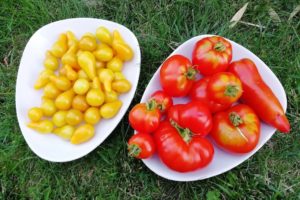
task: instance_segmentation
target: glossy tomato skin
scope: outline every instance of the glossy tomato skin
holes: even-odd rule
[[[241,60],[230,63],[229,71],[233,73],[240,78],[242,83],[244,92],[241,98],[243,102],[253,108],[254,110],[261,119],[268,124],[269,124],[276,128],[280,131],[286,133],[290,131],[290,126],[289,122],[279,101],[269,87],[263,80],[259,73],[255,64],[252,60],[248,59],[241,59]]]
[[[172,106],[169,110],[168,115],[168,119],[171,120],[175,121],[181,128],[186,128],[190,130],[193,134],[200,136],[206,136],[210,131],[212,127],[212,117],[210,112],[207,106],[199,101],[192,101],[186,104],[179,104]]]
[[[205,76],[209,76],[219,72],[226,71],[232,59],[232,47],[229,41],[225,40],[223,37],[217,36],[210,36],[212,37],[207,37],[200,40],[195,44],[192,55],[192,62],[193,64],[201,74]]]
[[[161,117],[160,111],[156,108],[150,106],[151,107],[150,109],[148,104],[149,103],[139,103],[133,107],[129,114],[129,122],[132,128],[140,132],[150,133],[155,131],[159,125]]]
[[[260,123],[259,119],[253,110],[248,106],[244,104],[239,104],[232,107],[228,110],[224,112],[220,112],[214,115],[213,120],[213,127],[210,135],[219,146],[224,149],[234,153],[247,153],[253,150],[256,146],[259,140],[260,134]]]
[[[220,72],[211,76],[207,86],[207,90],[209,95],[209,98],[216,102],[220,104],[231,104],[235,102],[241,97],[243,92],[242,85],[242,84],[239,78],[232,73],[228,72]]]
[[[151,99],[155,100],[157,108],[159,109],[162,114],[166,113],[171,106],[173,106],[173,102],[172,97],[171,97],[164,92],[165,91],[159,90],[157,91],[152,94],[150,99]]]
[[[165,121],[160,124],[159,128],[155,131],[154,136],[155,143],[159,156],[163,163],[173,170],[180,172],[186,172],[193,171],[200,168],[204,167],[210,163],[212,159],[214,154],[214,150],[213,145],[206,139],[201,137],[193,136],[189,142],[184,141],[182,137],[179,133],[168,121]]]
[[[129,157],[130,156],[140,159],[143,159],[151,157],[155,152],[155,145],[153,137],[150,134],[146,133],[142,133],[140,132],[135,134],[129,139],[128,144]]]
[[[162,64],[162,66],[160,70],[160,82],[163,89],[169,96],[176,97],[182,97],[187,95],[195,81],[196,71],[197,70],[193,69],[192,65],[189,59],[181,55],[174,55],[170,57]]]
[[[202,78],[196,82],[195,83],[190,91],[189,96],[190,97],[192,101],[200,101],[206,105],[212,113],[215,113],[220,111],[225,110],[231,106],[231,104],[221,104],[217,103],[210,99],[207,90],[207,86],[210,79],[210,77],[204,77]]]

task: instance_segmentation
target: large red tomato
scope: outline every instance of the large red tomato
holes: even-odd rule
[[[210,134],[217,144],[224,149],[232,152],[239,153],[245,153],[249,152],[255,148],[258,142],[260,135],[260,123],[259,119],[252,109],[248,106],[243,104],[239,104],[232,107],[228,110],[224,112],[220,112],[213,116],[213,126],[212,130]]]
[[[155,131],[159,125],[161,117],[160,111],[156,108],[155,103],[152,102],[154,101],[150,101],[146,103],[142,103],[135,105],[129,113],[129,120],[131,127],[139,132],[150,133]]]
[[[210,77],[203,77],[203,78],[197,81],[193,86],[189,94],[190,97],[192,101],[200,101],[205,104],[209,108],[212,113],[218,112],[226,109],[230,107],[231,104],[220,104],[210,99],[207,90],[207,86],[210,79]]]
[[[214,150],[213,146],[207,139],[200,137],[195,136],[191,136],[190,132],[183,129],[177,129],[172,126],[169,121],[165,121],[160,124],[158,129],[154,132],[154,138],[158,154],[163,163],[164,163],[170,168],[176,171],[181,172],[187,172],[195,170],[205,166],[209,164],[212,159],[214,154]]]
[[[220,72],[211,76],[208,84],[207,89],[210,99],[211,99],[216,102],[222,104],[231,104],[237,101],[242,95],[243,90],[242,89],[242,84],[239,78],[233,74],[229,72]]]
[[[175,97],[182,97],[187,95],[195,81],[195,78],[197,71],[193,68],[191,63],[189,59],[181,55],[174,55],[170,57],[162,64],[162,66],[160,70],[160,82],[163,89],[168,95]]]
[[[207,135],[210,131],[212,127],[212,117],[210,112],[207,106],[199,101],[192,101],[186,104],[179,104],[172,106],[169,110],[168,114],[168,118],[171,122],[184,129],[188,129],[190,131],[194,134],[199,136],[203,136]]]
[[[222,37],[218,36],[213,36],[211,37],[207,37],[200,40],[195,44],[192,56],[192,62],[193,64],[202,75],[207,76],[220,72],[225,71],[228,67],[228,66],[232,59],[232,47],[230,43]]]

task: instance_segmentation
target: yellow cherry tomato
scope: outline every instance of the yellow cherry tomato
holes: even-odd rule
[[[105,99],[105,95],[104,94],[100,89],[95,89],[93,88],[89,90],[86,96],[86,100],[89,105],[94,106],[99,106],[103,104]]]
[[[57,109],[53,100],[52,99],[44,98],[42,101],[41,108],[43,112],[44,115],[47,116],[51,116],[55,113]]]
[[[112,37],[108,29],[102,26],[102,27],[97,28],[96,31],[96,36],[99,41],[107,44],[110,45],[112,44]]]
[[[112,89],[117,92],[120,93],[125,93],[129,91],[130,91],[131,87],[131,83],[126,79],[120,79],[122,80],[113,81],[112,84]]]
[[[76,44],[74,44],[74,45],[70,47],[66,53],[65,53],[61,59],[61,60],[64,66],[65,65],[69,65],[75,69],[80,69],[79,64],[78,66],[77,58],[76,54],[78,49],[78,45]]]
[[[109,62],[108,62],[106,66],[107,66],[107,68],[112,70],[114,72],[121,72],[123,67],[123,63],[121,59],[117,57],[112,58]]]
[[[35,107],[31,108],[28,112],[28,115],[29,119],[33,122],[37,122],[41,120],[43,116],[43,111],[42,109],[37,107]]]
[[[80,39],[79,44],[79,48],[84,51],[92,51],[96,49],[97,45],[96,39],[93,35],[87,34],[85,35]]]
[[[44,88],[44,97],[51,99],[53,99],[57,97],[61,92],[54,84],[53,82],[49,82]]]
[[[80,78],[89,79],[89,78],[85,72],[84,73],[84,69],[83,71],[82,69],[78,71],[78,78]]]
[[[57,69],[59,65],[58,59],[53,55],[51,55],[53,54],[49,51],[46,52],[46,57],[44,61],[44,65],[46,69],[53,70],[53,71]]]
[[[86,123],[94,125],[95,124],[99,122],[100,118],[100,116],[99,109],[95,107],[91,107],[87,109],[84,114],[84,119]]]
[[[82,95],[84,94],[89,90],[90,84],[87,80],[83,78],[80,78],[76,80],[73,86],[73,89],[76,94]]]
[[[64,126],[67,123],[66,120],[67,111],[61,110],[58,111],[53,115],[52,120],[55,126],[60,127]]]
[[[31,122],[27,124],[28,127],[33,129],[41,133],[48,133],[52,132],[52,131],[54,127],[53,123],[49,120],[41,120],[43,121],[35,122]]]
[[[114,30],[113,33],[113,41],[115,42],[126,43],[118,30]]]
[[[95,132],[95,130],[93,126],[89,124],[85,124],[78,127],[73,134],[71,138],[71,143],[74,144],[79,144],[85,142],[89,140],[94,136]]]
[[[124,61],[128,61],[132,59],[133,57],[133,51],[129,45],[124,43],[118,42],[113,42],[112,46],[115,51],[117,52],[117,56],[122,60]]]
[[[65,75],[67,78],[68,79],[72,81],[76,80],[78,77],[78,75],[76,71],[69,65],[65,65],[64,67],[65,69]]]
[[[108,45],[104,44],[99,44],[97,48],[93,53],[96,59],[99,61],[105,62],[110,61],[113,57],[113,51]]]
[[[92,53],[88,51],[85,51],[78,55],[78,63],[80,66],[91,80],[96,76],[96,62],[95,57]]]
[[[114,81],[123,80],[121,79],[126,79],[126,77],[120,72],[114,72]]]
[[[75,44],[79,43],[78,42],[78,40],[72,31],[67,31],[66,34],[68,43],[67,41],[67,43],[69,48]]]
[[[112,82],[114,79],[114,74],[112,70],[108,69],[100,69],[99,72],[99,78],[102,83],[103,83],[105,91],[106,91],[110,92],[112,89],[112,85],[111,87]]]
[[[38,78],[35,83],[34,86],[35,89],[40,89],[44,87],[48,82],[49,84],[49,77],[55,74],[54,73],[52,70],[46,69],[44,70],[39,74]]]
[[[105,103],[105,104],[101,106],[100,110],[100,114],[102,118],[108,119],[114,117],[119,111],[122,105],[122,102],[118,100],[113,102],[107,103]]]
[[[89,106],[84,95],[76,95],[73,99],[72,104],[72,108],[76,109],[83,112],[87,109],[89,108]]]
[[[55,100],[55,105],[58,109],[63,110],[68,110],[72,105],[72,101],[75,94],[73,90],[71,89],[69,90],[68,90],[60,94]]]
[[[118,100],[118,94],[114,91],[113,90],[109,92],[107,91],[105,91],[105,103],[108,103],[113,102],[117,100]]]
[[[59,128],[55,128],[53,131],[53,133],[54,133],[59,136],[63,138],[63,139],[70,140],[75,130],[75,128],[73,126],[69,125],[65,125]]]
[[[57,76],[53,75],[49,77],[51,82],[60,90],[65,91],[69,89],[70,89],[71,85],[71,83],[69,79],[68,79],[64,76]]]
[[[62,33],[64,34],[60,34],[58,39],[53,45],[51,49],[51,52],[55,57],[60,58],[65,54],[68,48],[67,43],[67,38],[66,34]]]
[[[73,109],[71,109],[67,112],[66,117],[66,122],[70,125],[76,125],[80,123],[83,119],[83,115],[79,110]]]

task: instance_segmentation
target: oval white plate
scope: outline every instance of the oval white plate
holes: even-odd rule
[[[148,159],[144,159],[143,161],[148,168],[158,175],[167,179],[177,181],[192,181],[206,179],[223,173],[235,167],[245,161],[257,151],[269,140],[276,130],[276,129],[263,123],[262,122],[261,131],[261,136],[258,144],[254,150],[249,153],[239,155],[226,152],[220,149],[214,144],[215,150],[215,154],[211,163],[206,167],[192,172],[182,173],[177,172],[170,169],[161,162],[157,154]],[[263,79],[273,91],[286,111],[287,104],[286,95],[282,85],[275,75],[264,62],[246,48],[234,42],[226,39],[231,42],[233,49],[233,61],[243,58],[249,58],[255,62]],[[211,36],[213,35],[200,35],[185,42],[181,45],[170,55],[179,54],[183,55],[190,59],[192,58],[192,51],[195,43],[199,40],[205,37]],[[158,69],[149,83],[143,95],[141,102],[146,102],[154,91],[161,89],[159,77],[159,73],[160,67]],[[175,103],[180,103],[185,102],[189,99],[179,99],[173,98]]]
[[[16,110],[20,128],[25,139],[32,151],[40,157],[46,160],[56,162],[64,162],[77,159],[89,153],[102,143],[111,133],[121,120],[128,108],[134,96],[137,87],[140,71],[141,55],[138,41],[134,34],[127,28],[117,23],[105,20],[89,18],[75,18],[58,21],[44,26],[34,33],[26,45],[20,64],[18,73],[16,89]],[[118,114],[113,119],[105,120],[101,120],[96,127],[96,135],[89,141],[80,145],[73,145],[69,142],[62,139],[53,134],[40,134],[29,128],[25,125],[28,121],[27,112],[29,108],[40,105],[41,101],[42,90],[37,91],[32,88],[39,73],[43,68],[43,62],[46,50],[51,48],[52,44],[56,41],[60,33],[70,30],[79,38],[86,32],[90,32],[94,33],[99,26],[105,26],[111,31],[115,29],[119,30],[127,43],[131,46],[134,52],[134,58],[129,62],[125,63],[123,71],[126,77],[131,79],[132,87],[129,93],[121,95],[120,100],[124,103]]]

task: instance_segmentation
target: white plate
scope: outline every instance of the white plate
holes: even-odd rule
[[[143,161],[148,168],[158,175],[167,179],[177,181],[192,181],[206,179],[223,173],[237,166],[246,160],[255,153],[269,140],[276,130],[276,129],[263,123],[261,124],[261,136],[258,144],[254,150],[249,153],[239,155],[226,152],[220,149],[214,144],[215,150],[215,154],[211,163],[206,167],[192,172],[184,173],[177,172],[170,169],[161,162],[157,154],[148,159],[144,159]],[[250,58],[256,64],[263,79],[273,91],[286,111],[287,104],[286,95],[283,87],[278,79],[275,75],[264,62],[246,48],[234,42],[226,39],[231,42],[233,50],[233,62],[242,58]],[[185,42],[181,45],[170,55],[179,54],[183,55],[190,59],[192,58],[192,51],[195,43],[199,40],[210,35],[200,35]],[[161,89],[159,77],[159,68],[150,81],[143,95],[141,102],[145,102],[154,91]],[[174,99],[176,103],[186,102],[187,99]]]
[[[140,71],[141,56],[140,49],[137,39],[133,33],[127,28],[117,23],[105,20],[89,18],[76,18],[58,21],[44,26],[34,33],[28,42],[25,49],[20,63],[17,80],[16,91],[16,110],[20,128],[25,139],[32,151],[40,157],[46,160],[56,162],[64,162],[74,160],[86,155],[98,146],[108,137],[118,124],[123,117],[129,106],[134,96],[137,87]],[[69,142],[62,139],[53,134],[42,135],[36,132],[25,125],[29,121],[27,114],[28,109],[34,106],[40,106],[42,91],[37,91],[32,88],[39,73],[43,68],[43,62],[46,50],[51,48],[52,44],[56,41],[60,33],[70,30],[79,38],[86,32],[90,32],[94,33],[99,26],[105,26],[111,31],[115,29],[119,30],[127,43],[133,48],[134,54],[134,58],[129,62],[125,63],[123,72],[127,78],[129,78],[132,84],[132,87],[129,93],[121,95],[120,100],[124,103],[118,114],[113,119],[105,120],[101,120],[96,127],[96,135],[89,141],[79,145],[73,145]]]

